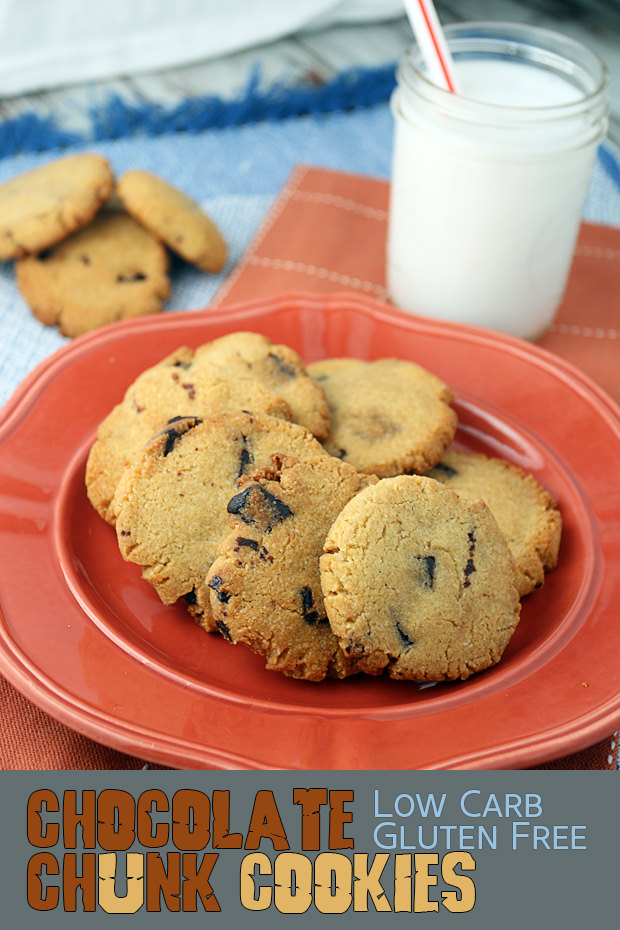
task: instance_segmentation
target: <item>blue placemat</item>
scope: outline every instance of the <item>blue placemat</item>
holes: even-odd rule
[[[234,117],[222,102],[219,109],[210,97],[207,128],[197,128],[195,105],[174,109],[178,118],[167,123],[159,110],[119,111],[117,104],[115,121],[101,111],[93,122],[89,138],[70,138],[72,144],[58,147],[59,135],[41,136],[41,121],[36,122],[37,135],[22,138],[21,148],[48,146],[42,151],[23,151],[9,155],[3,144],[9,137],[15,142],[16,125],[0,139],[0,183],[51,158],[83,150],[97,150],[108,158],[117,174],[131,168],[144,168],[167,178],[202,203],[220,225],[230,247],[230,260],[222,275],[208,276],[179,261],[172,264],[172,293],[166,305],[167,311],[204,308],[237,262],[291,170],[299,162],[389,178],[392,144],[392,120],[387,99],[394,80],[386,69],[375,69],[378,85],[347,72],[330,84],[330,95],[320,88],[316,98],[300,97],[300,91],[279,91],[268,100],[258,97],[253,110],[248,102]],[[55,328],[43,326],[35,319],[15,287],[13,263],[0,263],[0,404],[4,403],[18,384],[36,364],[67,341]],[[608,142],[600,150],[584,215],[585,219],[620,226],[620,156]],[[126,132],[121,138],[108,138],[102,129],[95,140],[95,129],[108,125],[107,136]]]

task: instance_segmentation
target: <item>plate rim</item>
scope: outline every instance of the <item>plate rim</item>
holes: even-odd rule
[[[491,345],[495,350],[499,345],[519,356],[536,359],[539,364],[570,383],[572,390],[578,385],[580,393],[593,398],[620,439],[620,407],[599,385],[572,364],[542,348],[505,335],[463,324],[452,324],[411,315],[364,295],[340,291],[328,294],[293,291],[201,311],[178,311],[114,324],[81,337],[61,347],[37,365],[15,390],[0,412],[0,451],[5,442],[10,442],[11,424],[16,416],[27,415],[42,387],[59,376],[79,358],[146,329],[175,328],[189,324],[197,329],[223,321],[232,330],[237,319],[247,322],[280,305],[336,306],[348,306],[390,324],[396,323],[408,329],[420,329],[432,335],[450,335],[461,340]],[[28,656],[20,656],[16,644],[8,639],[3,621],[1,627],[0,671],[24,695],[56,719],[88,737],[107,744],[128,754],[141,755],[154,761],[183,766],[195,753],[179,753],[172,747],[182,738],[165,736],[142,726],[139,734],[125,723],[86,703],[59,697],[57,689],[38,680]],[[570,754],[604,737],[620,724],[620,704],[610,696],[593,715],[592,711],[554,728],[554,735],[542,734],[535,740],[514,739],[509,751],[503,750],[504,762],[538,764],[556,757],[550,747],[557,747],[560,755]],[[204,747],[201,758],[193,760],[202,767],[210,754],[214,758],[214,768],[238,768],[231,753],[227,756],[212,747]],[[476,751],[474,762],[481,763],[488,757],[497,765],[503,758],[494,747],[484,752]],[[475,764],[463,754],[449,768],[489,768],[484,764]],[[160,743],[154,756],[154,742]],[[258,767],[246,763],[242,768]]]
[[[592,393],[609,411],[620,434],[620,404],[591,377],[571,362],[543,347],[502,332],[469,324],[438,320],[406,312],[379,300],[358,292],[348,291],[320,292],[296,290],[212,307],[208,305],[200,310],[173,310],[115,322],[79,336],[55,350],[39,362],[19,383],[0,409],[0,431],[12,416],[16,406],[26,403],[30,393],[40,381],[51,375],[56,367],[63,368],[76,357],[136,332],[152,329],[173,327],[180,321],[185,324],[195,322],[197,329],[205,321],[204,314],[208,314],[208,323],[225,322],[239,318],[248,319],[262,314],[266,306],[271,306],[275,303],[322,303],[329,309],[331,305],[361,307],[374,316],[387,322],[414,327],[431,334],[451,334],[468,341],[495,347],[500,344],[514,355],[537,358],[544,367],[561,373],[565,379],[578,383],[585,393]]]

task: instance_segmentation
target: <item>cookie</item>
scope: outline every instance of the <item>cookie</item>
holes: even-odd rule
[[[304,458],[325,454],[319,442],[301,426],[265,415],[226,411],[201,421],[199,417],[185,417],[174,421],[152,440],[133,465],[126,468],[119,482],[115,499],[117,537],[123,558],[143,566],[143,577],[153,585],[162,601],[168,605],[183,597],[190,611],[205,629],[213,629],[206,576],[216,556],[218,545],[229,532],[227,505],[238,489],[238,479],[250,471],[270,464],[272,454],[284,454]]]
[[[114,493],[123,470],[143,449],[147,441],[172,418],[178,416],[197,416],[205,418],[223,410],[248,410],[290,420],[290,411],[286,402],[251,379],[243,378],[230,379],[224,370],[205,360],[197,360],[192,349],[182,347],[140,375],[128,388],[123,399],[100,425],[88,458],[86,470],[86,485],[89,498],[96,510],[110,523],[114,523]]]
[[[439,378],[414,363],[393,359],[384,359],[372,362],[343,358],[325,360],[308,366],[308,373],[319,382],[325,392],[330,411],[331,429],[324,446],[329,453],[346,461],[362,472],[384,477],[393,476],[407,471],[423,473],[439,461],[454,436],[458,419],[450,404],[453,398],[452,392]]]
[[[514,579],[514,560],[495,519],[484,502],[465,500],[434,479],[407,475],[386,479],[360,492],[345,506],[328,533],[320,561],[321,583],[329,622],[346,655],[357,658],[361,670],[376,674],[384,671],[393,678],[426,681],[464,679],[498,662],[518,623],[521,605]]]
[[[19,175],[0,185],[0,260],[16,258],[48,248],[88,223],[113,191],[114,179],[112,171],[105,157],[92,153],[84,153],[54,160]]]
[[[543,584],[544,574],[557,566],[562,527],[561,515],[553,498],[535,479],[507,461],[480,454],[449,450],[437,466],[429,472],[429,476],[445,484],[460,495],[470,499],[481,498],[488,505],[508,543],[517,564],[517,587],[522,597]]]
[[[326,535],[338,513],[360,489],[376,479],[361,475],[351,466],[329,456],[303,460],[276,457],[273,466],[243,479],[240,490],[228,503],[232,532],[220,547],[207,579],[211,592],[211,609],[218,631],[231,642],[244,644],[265,658],[267,669],[277,670],[290,677],[318,681],[328,677],[343,678],[357,671],[355,661],[342,652],[327,620],[320,586],[319,561]]]
[[[36,255],[20,258],[16,264],[16,276],[19,290],[37,318],[44,324],[57,325],[64,335],[74,337],[112,322],[158,312],[171,289],[167,273],[168,260],[166,250],[139,224],[125,213],[111,209],[101,211],[90,224],[56,245]]]
[[[319,439],[324,439],[329,432],[330,416],[325,394],[321,386],[308,375],[302,360],[294,350],[284,345],[275,345],[265,336],[251,332],[235,332],[200,347],[196,352],[197,358],[209,360],[223,367],[232,376],[251,377],[286,400],[290,407],[292,420],[307,428]]]
[[[226,244],[216,225],[197,203],[181,191],[157,176],[143,170],[131,170],[120,176],[117,185],[117,193],[129,213],[157,238],[187,261],[210,273],[220,272],[225,265],[227,254]]]

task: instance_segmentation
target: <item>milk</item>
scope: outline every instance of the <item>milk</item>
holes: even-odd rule
[[[392,98],[395,132],[387,252],[387,283],[391,300],[402,309],[444,319],[472,323],[534,340],[550,325],[565,289],[597,147],[606,127],[606,104],[597,75],[558,67],[551,69],[516,54],[513,48],[509,57],[495,53],[455,55],[454,67],[459,89],[458,98],[429,84],[421,74],[399,71],[399,85]]]
[[[506,107],[546,107],[579,102],[583,97],[583,91],[565,76],[527,63],[502,59],[485,58],[479,59],[460,60],[456,65],[459,93],[470,100]]]

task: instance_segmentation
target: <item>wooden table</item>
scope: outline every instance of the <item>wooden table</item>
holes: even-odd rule
[[[53,116],[57,124],[70,131],[83,132],[88,128],[89,111],[115,94],[128,103],[156,102],[170,107],[189,97],[211,95],[231,98],[242,92],[256,68],[263,86],[268,87],[277,81],[292,85],[320,84],[346,68],[379,66],[397,61],[411,41],[411,30],[406,19],[402,17],[388,22],[357,25],[343,25],[305,32],[278,41],[217,58],[163,71],[123,76],[107,81],[48,90],[0,101],[0,120],[13,118],[25,112],[33,112],[44,117]],[[492,6],[493,19],[521,21],[559,30],[587,44],[603,58],[610,72],[611,109],[610,138],[620,145],[620,5],[610,0],[606,3],[589,0],[568,4],[546,0],[535,5],[521,0],[499,0]],[[437,8],[443,23],[489,18],[489,4],[483,0],[457,0],[450,2],[437,1]]]

